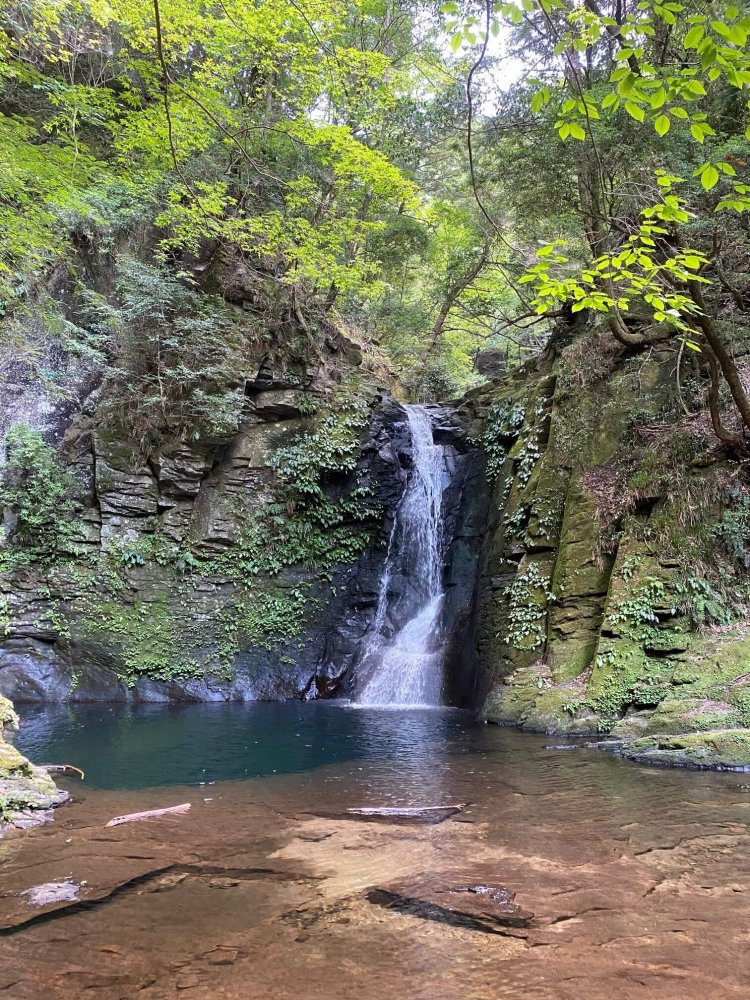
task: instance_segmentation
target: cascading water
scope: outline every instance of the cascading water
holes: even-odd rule
[[[442,579],[442,500],[447,481],[444,447],[434,444],[431,416],[425,407],[414,405],[406,407],[411,437],[413,464],[393,527],[374,621],[366,649],[357,666],[358,687],[354,701],[361,704],[427,706],[440,706],[443,681],[440,624],[444,598]],[[404,594],[390,607],[389,591],[396,574],[402,575],[407,585]]]

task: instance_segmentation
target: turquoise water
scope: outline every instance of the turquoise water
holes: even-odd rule
[[[325,765],[368,759],[397,762],[406,779],[410,768],[422,774],[439,765],[447,754],[480,748],[488,729],[475,723],[468,714],[449,710],[401,710],[355,709],[332,703],[289,702],[278,704],[265,703],[179,706],[60,706],[40,708],[22,707],[22,726],[15,743],[22,752],[38,763],[73,764],[86,772],[87,786],[110,789],[134,789],[173,784],[188,784],[306,772]]]

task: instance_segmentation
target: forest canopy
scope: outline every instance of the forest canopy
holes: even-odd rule
[[[59,274],[78,303],[75,324],[64,308],[58,322],[68,343],[113,365],[142,350],[123,331],[158,327],[164,317],[188,316],[176,341],[193,345],[173,370],[183,375],[199,365],[232,368],[237,345],[231,310],[239,275],[275,290],[262,309],[337,314],[379,348],[417,397],[448,396],[482,378],[483,358],[505,366],[539,351],[556,323],[574,324],[578,315],[598,314],[612,340],[633,351],[671,338],[705,367],[714,431],[735,450],[750,425],[750,403],[732,351],[748,304],[748,110],[750,17],[743,6],[721,3],[530,0],[432,3],[395,0],[225,0],[205,6],[185,0],[34,0],[9,5],[0,17],[0,223],[4,234],[0,267],[0,303],[15,350],[35,351],[23,315],[49,309],[51,275]],[[87,246],[112,261],[114,279],[103,293],[80,260]],[[219,352],[206,348],[200,326],[207,294],[225,335]],[[732,417],[721,412],[722,394],[732,399]]]

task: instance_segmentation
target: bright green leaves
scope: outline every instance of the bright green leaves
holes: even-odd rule
[[[532,95],[531,106],[532,112],[539,113],[543,107],[547,105],[551,99],[551,92],[550,88],[545,86]]]
[[[696,176],[700,177],[702,187],[707,191],[712,189],[718,182],[720,174],[718,169],[712,163],[704,163],[696,172]]]
[[[89,190],[95,179],[104,180],[109,176],[108,167],[66,140],[41,142],[34,123],[0,115],[0,229],[2,233],[2,247],[0,251],[0,316],[23,288],[26,274],[41,274],[52,259],[66,251],[65,227],[62,222],[65,215],[90,215]]]
[[[692,139],[701,144],[716,133],[702,111],[696,109],[696,105],[708,96],[707,86],[723,77],[734,87],[743,88],[750,85],[750,59],[746,47],[750,26],[750,18],[742,16],[739,8],[728,7],[726,21],[712,20],[702,13],[687,17],[687,28],[681,43],[686,55],[683,60],[665,60],[660,64],[650,65],[645,40],[656,35],[656,24],[661,21],[673,32],[679,33],[678,16],[686,11],[682,4],[643,0],[634,11],[629,12],[621,24],[602,14],[576,9],[568,15],[569,28],[556,46],[556,53],[592,51],[597,42],[608,32],[618,40],[620,47],[612,55],[615,64],[608,79],[612,90],[602,96],[599,108],[612,116],[622,108],[637,123],[651,122],[657,135],[664,137],[676,123],[686,123]],[[556,125],[562,138],[577,137],[570,120],[576,113]],[[679,46],[679,35],[675,33],[675,42]]]
[[[697,307],[686,289],[686,282],[707,283],[700,273],[709,261],[701,251],[693,249],[675,250],[665,256],[664,243],[656,242],[670,234],[665,225],[690,218],[680,198],[671,193],[671,186],[680,180],[661,171],[657,179],[664,192],[662,201],[645,208],[637,231],[629,236],[617,250],[600,256],[573,275],[570,258],[563,252],[564,242],[559,240],[542,246],[536,251],[536,261],[520,280],[524,284],[533,284],[535,293],[533,304],[538,315],[544,315],[563,303],[569,303],[573,312],[589,309],[605,313],[613,310],[628,311],[633,301],[642,301],[648,306],[655,322],[666,322],[678,330],[690,330],[690,316],[696,315]]]
[[[600,114],[596,102],[586,94],[582,99],[570,98],[564,101],[560,109],[560,118],[555,122],[555,126],[562,141],[570,138],[585,142],[587,132],[591,126],[591,122],[600,118]]]
[[[688,31],[683,41],[683,47],[688,50],[697,48],[699,44],[705,36],[705,27],[701,24],[696,24]]]
[[[719,161],[715,163],[705,162],[695,170],[693,176],[700,178],[701,184],[705,191],[709,191],[713,189],[719,181],[721,174],[731,177],[736,175],[735,168],[727,161]]]
[[[559,122],[557,126],[560,137],[563,141],[570,137],[584,142],[586,134],[582,126],[574,122],[569,123]]]
[[[177,0],[162,5],[160,42],[166,65],[158,57],[152,0],[33,0],[23,31],[0,32],[0,77],[12,79],[18,105],[34,108],[34,123],[0,118],[0,223],[4,236],[0,268],[0,301],[10,299],[24,272],[40,271],[69,248],[69,233],[63,220],[94,225],[94,214],[84,195],[95,173],[103,190],[114,178],[134,190],[165,229],[163,246],[197,248],[206,238],[231,243],[257,258],[267,254],[283,281],[293,272],[321,287],[368,288],[374,271],[364,252],[367,235],[400,210],[420,216],[414,187],[377,145],[391,143],[393,109],[410,101],[408,71],[366,35],[380,36],[379,6],[365,3],[270,0],[225,0],[217,6]],[[101,164],[88,152],[87,145],[105,152]]]
[[[637,121],[642,122],[644,121],[645,115],[644,109],[639,105],[632,101],[626,100],[624,104],[625,109],[630,116]]]
[[[690,127],[691,134],[695,140],[702,144],[707,135],[716,135],[715,131],[703,120],[697,117],[694,117]]]

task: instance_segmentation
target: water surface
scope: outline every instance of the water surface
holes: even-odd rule
[[[25,709],[16,744],[32,761],[73,764],[85,771],[88,788],[132,789],[179,784],[189,784],[305,772],[326,765],[365,758],[392,762],[392,768],[404,773],[429,771],[452,752],[468,752],[482,740],[487,728],[474,722],[470,714],[448,709],[441,710],[348,708],[339,702],[291,703],[206,704],[174,707],[156,706],[127,707],[78,705]]]
[[[349,710],[339,704],[296,704],[137,709],[81,708],[28,713],[20,744],[36,756],[78,764],[90,772],[85,782],[65,781],[74,797],[50,825],[0,841],[0,990],[17,1000],[198,998],[202,1000],[491,1000],[497,996],[523,1000],[746,1000],[750,969],[750,784],[744,775],[647,768],[594,749],[553,750],[550,739],[477,724],[458,712]],[[503,886],[533,918],[525,927],[480,927],[447,918],[439,893],[469,886]],[[352,819],[346,811],[354,807],[461,804],[464,810],[438,825],[417,826]],[[84,907],[63,901],[40,921],[27,892],[36,885],[60,881],[76,887]],[[189,802],[188,814],[109,828],[105,823],[115,815]],[[434,893],[428,907],[418,902],[425,887]]]

